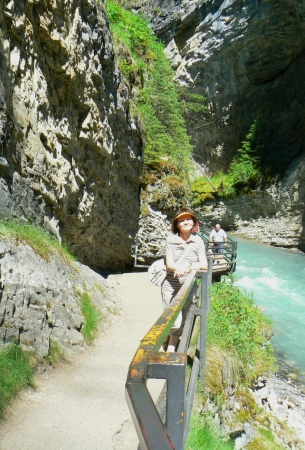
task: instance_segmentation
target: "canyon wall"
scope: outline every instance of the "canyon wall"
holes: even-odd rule
[[[0,218],[16,217],[45,226],[66,242],[81,262],[97,268],[121,268],[132,262],[131,255],[132,240],[138,228],[140,177],[142,162],[142,133],[129,114],[129,99],[127,89],[116,66],[109,27],[103,6],[93,0],[27,0],[20,2],[16,0],[3,0],[0,9]]]
[[[305,156],[296,159],[290,164],[282,181],[274,185],[263,191],[255,191],[247,195],[242,195],[235,199],[226,199],[225,201],[207,202],[199,211],[204,215],[206,222],[213,226],[219,221],[226,230],[233,230],[248,239],[253,239],[271,245],[283,247],[297,247],[305,251]]]
[[[157,35],[166,44],[166,52],[175,71],[175,78],[179,84],[187,86],[191,92],[203,95],[206,99],[208,110],[207,114],[189,130],[195,147],[195,159],[209,171],[213,172],[226,168],[247,134],[254,120],[259,121],[265,146],[265,160],[279,170],[283,169],[297,156],[304,152],[304,142],[305,130],[304,122],[305,100],[304,94],[305,84],[304,78],[305,64],[305,3],[297,0],[279,0],[275,3],[270,0],[197,0],[190,1],[178,0],[149,0],[142,2],[141,10],[148,15],[152,27]]]
[[[130,116],[128,91],[116,66],[109,28],[103,6],[92,0],[30,0],[22,2],[4,0],[0,13],[0,217],[16,217],[45,226],[70,245],[72,252],[84,263],[99,269],[121,269],[131,263],[133,239],[138,229],[140,178],[142,163],[142,131]],[[120,2],[146,14],[156,34],[165,44],[178,84],[206,97],[207,111],[189,130],[195,147],[194,157],[209,174],[227,168],[254,120],[258,119],[265,146],[265,161],[277,172],[297,164],[304,150],[305,68],[305,4],[296,0],[280,0],[275,4],[269,0],[154,0]],[[292,168],[279,185],[238,200],[204,206],[208,221],[218,220],[248,237],[257,238],[276,245],[304,246],[305,220],[303,210],[305,196],[300,175],[304,170]],[[275,228],[289,230],[287,241],[280,232],[278,239],[273,237]],[[262,224],[257,229],[274,231],[255,232],[257,222]],[[291,184],[286,182],[287,178],[296,180]]]
[[[192,93],[200,94],[206,98],[207,111],[189,130],[194,148],[194,157],[208,174],[227,169],[254,121],[258,121],[260,138],[263,146],[262,163],[270,168],[270,172],[284,176],[281,182],[270,186],[266,191],[258,191],[249,196],[242,196],[234,200],[225,200],[204,205],[202,211],[210,222],[220,221],[228,229],[233,229],[246,237],[275,245],[305,248],[305,215],[304,164],[301,160],[304,154],[305,122],[305,3],[297,0],[192,0],[146,0],[142,2],[122,0],[128,7],[146,14],[156,35],[164,42],[178,84],[186,87]]]

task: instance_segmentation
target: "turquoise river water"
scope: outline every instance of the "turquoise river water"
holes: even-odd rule
[[[305,254],[301,252],[268,246],[231,235],[230,237],[238,242],[237,268],[235,275],[237,279],[236,285],[246,288],[248,292],[253,293],[255,303],[265,308],[265,315],[272,319],[274,334],[272,341],[279,362],[280,370],[284,375],[292,377],[301,386],[305,387]]]

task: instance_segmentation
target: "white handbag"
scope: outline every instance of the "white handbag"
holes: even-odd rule
[[[157,286],[161,286],[167,274],[167,271],[166,266],[164,262],[164,258],[161,259],[156,261],[148,268],[148,277],[151,282],[155,285]]]

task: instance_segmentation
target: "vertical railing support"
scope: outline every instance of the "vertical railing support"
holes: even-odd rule
[[[183,450],[183,442],[185,422],[186,371],[186,354],[172,353],[174,354],[166,353],[165,355],[158,353],[149,364],[149,378],[166,379],[167,381],[166,398],[166,428],[171,440],[174,444],[175,450]]]
[[[200,316],[200,328],[199,351],[199,358],[200,362],[199,367],[199,372],[198,376],[204,378],[205,374],[206,349],[206,335],[208,307],[208,272],[200,272],[199,275],[201,278],[201,293]]]
[[[212,283],[213,269],[213,265],[214,259],[212,255],[208,256],[207,255],[208,267],[208,274],[207,281],[208,299],[207,305],[208,309],[208,313],[210,310],[210,293],[209,288],[211,287]]]
[[[176,450],[168,434],[166,427],[162,422],[157,410],[145,384],[141,383],[131,383],[126,385],[126,398],[137,433],[141,450]]]
[[[207,317],[210,307],[210,301],[209,288],[211,284],[212,276],[213,260],[213,256],[208,256],[208,271],[204,272],[198,272],[198,274],[201,278],[201,293],[200,316],[200,328],[199,351],[200,355],[199,359],[200,361],[199,368],[199,372],[198,377],[205,378],[206,352],[207,330]]]

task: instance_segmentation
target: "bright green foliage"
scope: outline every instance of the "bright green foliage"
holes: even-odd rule
[[[234,443],[230,442],[225,442],[216,432],[209,428],[203,417],[197,415],[193,415],[191,420],[189,436],[187,448],[189,450],[234,450]]]
[[[254,121],[246,138],[242,143],[242,148],[238,150],[230,165],[227,173],[219,172],[210,178],[213,184],[217,189],[216,193],[205,178],[201,177],[194,181],[191,186],[192,194],[192,202],[193,206],[199,206],[207,200],[212,200],[219,197],[226,198],[232,198],[239,194],[250,192],[262,183],[266,183],[269,176],[267,169],[263,169],[260,162],[264,147],[259,136],[259,126],[257,121]]]
[[[204,176],[198,178],[193,182],[191,183],[192,199],[192,203],[193,207],[199,206],[203,204],[206,200],[214,200],[219,197],[223,197],[228,198],[236,196],[236,191],[228,177],[228,175],[222,172],[218,172],[210,178],[211,182],[216,187],[216,192]]]
[[[189,128],[192,127],[193,130],[202,126],[202,118],[205,113],[207,113],[206,98],[198,94],[192,93],[189,90],[189,88],[183,87],[178,87],[179,101],[181,109],[182,114]]]
[[[192,201],[192,206],[194,207],[202,205],[206,200],[213,200],[215,195],[215,191],[205,177],[201,177],[196,179],[195,181],[191,183]],[[213,178],[212,176],[211,180],[215,187],[218,187],[218,184],[215,184],[214,176]]]
[[[136,58],[139,65],[144,67],[144,61],[141,65],[141,58],[143,55],[146,60],[149,56],[148,45],[149,47],[152,40],[152,33],[144,19],[125,10],[116,3],[112,1],[107,1],[107,11],[112,31],[115,33],[115,37],[121,38],[126,46]]]
[[[262,428],[257,430],[256,431],[254,439],[254,440],[247,445],[247,450],[283,450],[287,448],[285,445],[285,447],[276,442],[274,437],[271,431]],[[283,424],[279,424],[279,427],[284,425]]]
[[[50,235],[47,231],[40,227],[29,224],[25,224],[6,219],[0,221],[0,237],[8,237],[20,242],[30,245],[36,253],[49,262],[50,255],[54,255],[63,259],[68,263],[70,263],[75,260],[65,245],[60,244],[56,238]]]
[[[253,299],[241,289],[230,282],[222,281],[223,282],[213,284],[211,290],[212,299],[210,312],[208,321],[207,338],[209,343],[215,344],[233,355],[237,355],[243,366],[241,375],[244,380],[248,379],[250,380],[264,372],[274,370],[274,366],[275,360],[272,347],[266,342],[271,336],[271,321],[265,317],[253,303]]]
[[[99,323],[102,318],[102,314],[101,314],[93,303],[90,297],[87,293],[83,293],[80,298],[81,306],[81,310],[84,317],[84,323],[81,330],[87,343],[91,343],[96,335],[98,328]]]
[[[34,387],[34,371],[31,365],[31,356],[29,352],[25,352],[17,345],[10,345],[0,352],[0,417],[2,417],[4,409],[12,398],[16,396],[22,389],[29,387]]]
[[[116,3],[112,1],[107,1],[107,8],[111,29],[118,48],[122,43],[128,52],[117,51],[120,68],[130,82],[137,85],[138,94],[134,99],[137,109],[144,123],[146,138],[144,153],[145,163],[151,169],[158,169],[173,164],[183,173],[187,173],[190,165],[190,156],[192,148],[189,142],[176,88],[173,80],[174,74],[164,53],[163,45],[157,41],[147,23],[140,15],[136,15],[122,8]]]
[[[262,145],[257,137],[257,122],[255,121],[252,125],[248,134],[245,141],[242,142],[242,148],[237,151],[237,156],[234,157],[228,171],[228,176],[232,184],[241,183],[247,183],[250,179],[255,180],[260,177],[260,171],[259,167],[260,159],[257,155],[259,155],[262,149]]]

